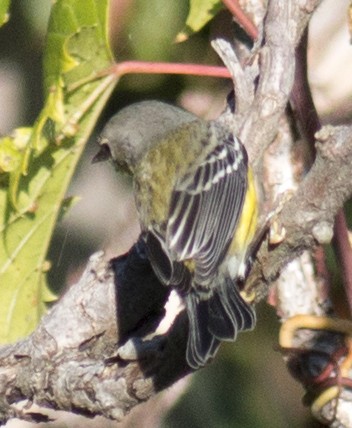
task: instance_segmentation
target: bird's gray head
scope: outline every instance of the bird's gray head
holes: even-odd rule
[[[186,111],[171,105],[157,101],[144,101],[129,106],[123,109],[111,118],[104,128],[100,136],[99,141],[101,149],[93,159],[93,163],[111,158],[121,168],[130,172],[133,172],[134,167],[147,151],[169,132],[173,131],[182,124],[199,119],[196,116]]]

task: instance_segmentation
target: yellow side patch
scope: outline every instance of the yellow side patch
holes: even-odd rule
[[[247,251],[247,248],[254,236],[257,224],[258,206],[257,196],[253,174],[251,169],[249,167],[248,172],[248,186],[242,211],[235,233],[235,236],[230,248],[229,253],[233,254],[237,253],[240,254]]]

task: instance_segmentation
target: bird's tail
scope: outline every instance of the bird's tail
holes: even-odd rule
[[[208,300],[200,300],[197,294],[192,291],[186,296],[186,304],[189,323],[189,330],[186,356],[188,364],[195,369],[205,365],[208,360],[214,357],[220,345],[220,341],[208,330],[209,320]]]
[[[200,299],[196,291],[192,290],[186,297],[186,303],[189,322],[189,332],[187,348],[187,361],[190,366],[195,369],[205,365],[209,359],[214,357],[220,345],[221,341],[234,341],[239,331],[251,329],[254,327],[256,320],[255,310],[243,300],[239,292],[236,284],[229,278],[225,278],[222,283],[214,287],[212,295],[207,299]]]

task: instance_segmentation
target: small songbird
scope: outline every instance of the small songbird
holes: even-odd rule
[[[192,114],[181,109],[158,101],[144,101],[124,108],[109,120],[102,132],[99,141],[101,148],[93,161],[112,159],[117,170],[128,172],[133,176],[135,198],[143,237],[146,243],[148,256],[154,270],[161,282],[176,289],[185,301],[189,322],[189,332],[186,357],[189,365],[195,369],[205,365],[215,355],[221,341],[235,340],[238,331],[253,329],[256,319],[253,305],[241,295],[238,283],[245,276],[248,257],[256,227],[258,206],[253,175],[248,165],[247,153],[243,145],[230,131],[215,121],[205,121]]]

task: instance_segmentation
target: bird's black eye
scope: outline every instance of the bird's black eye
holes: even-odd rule
[[[97,154],[93,157],[92,162],[93,163],[95,163],[105,161],[111,159],[112,155],[111,156],[111,151],[108,145],[109,144],[103,143],[100,148],[100,149]]]

